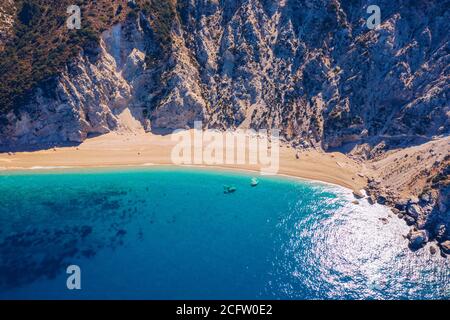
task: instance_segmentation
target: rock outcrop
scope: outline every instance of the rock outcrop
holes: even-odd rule
[[[410,248],[414,250],[416,250],[422,247],[427,243],[428,239],[428,235],[427,231],[423,230],[412,230],[408,233],[407,238],[409,239],[410,243]]]
[[[442,251],[446,254],[450,254],[450,240],[448,240],[446,241],[442,243],[441,242],[441,247]]]
[[[450,212],[449,208],[450,182],[450,138],[447,137],[419,145],[391,151],[381,154],[366,162],[368,170],[367,174],[370,178],[366,190],[369,195],[375,199],[384,198],[386,204],[392,207],[397,215],[405,220],[407,224],[421,231],[427,231],[429,238],[441,242],[449,239],[449,232]],[[414,245],[410,238],[410,245]]]

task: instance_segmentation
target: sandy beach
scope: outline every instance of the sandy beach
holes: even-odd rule
[[[30,152],[0,153],[0,171],[36,169],[69,168],[86,168],[155,165],[174,165],[170,155],[177,142],[172,140],[170,135],[158,135],[141,132],[111,132],[111,133],[88,139],[80,145],[72,147],[62,147]],[[356,191],[363,189],[367,182],[365,177],[357,174],[363,170],[362,165],[340,153],[324,153],[316,151],[306,151],[296,154],[297,150],[281,145],[280,150],[279,167],[278,174],[325,182],[342,186]],[[256,171],[260,171],[261,166],[248,164],[238,165],[232,165],[208,166],[230,169],[238,169]]]

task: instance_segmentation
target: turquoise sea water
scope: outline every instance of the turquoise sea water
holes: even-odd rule
[[[250,187],[251,174],[177,168],[155,168],[53,172],[2,173],[0,179],[0,299],[21,298],[32,299],[36,298],[87,299],[94,298],[117,299],[367,299],[375,298],[388,299],[450,299],[450,270],[448,261],[437,254],[432,256],[427,248],[411,253],[403,236],[408,232],[408,227],[384,207],[363,202],[359,205],[352,204],[351,191],[334,186],[285,178],[261,177],[258,187]],[[66,285],[66,267],[73,264],[81,268],[81,290],[67,290]],[[231,194],[223,194],[223,185],[235,185],[238,191]],[[380,218],[389,218],[385,225]]]

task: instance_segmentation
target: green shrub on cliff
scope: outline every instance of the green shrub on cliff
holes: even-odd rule
[[[6,43],[5,47],[0,53],[0,118],[11,110],[15,110],[26,101],[32,90],[37,86],[48,81],[60,72],[67,64],[72,59],[83,49],[89,49],[93,43],[98,43],[101,31],[109,27],[115,21],[111,19],[117,11],[119,5],[124,5],[125,0],[117,0],[113,1],[103,0],[98,1],[68,0],[53,1],[49,0],[16,0],[17,12],[14,23],[12,39]],[[82,13],[82,30],[71,30],[66,27],[67,7],[74,4],[79,5]],[[126,12],[122,9],[118,18],[125,18]]]

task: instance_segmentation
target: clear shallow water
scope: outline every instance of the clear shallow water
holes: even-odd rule
[[[249,174],[173,168],[147,168],[140,169],[89,171],[57,173],[0,174],[0,299],[18,298],[195,299],[368,299],[372,298],[393,299],[450,299],[450,271],[448,259],[430,255],[428,248],[411,253],[404,237],[408,230],[404,222],[392,215],[385,226],[380,219],[389,217],[389,211],[381,206],[353,205],[350,191],[338,187],[283,178],[259,177],[260,184],[252,189]],[[82,291],[66,290],[66,267],[72,264],[80,265]],[[236,185],[237,193],[223,194],[223,185]]]

